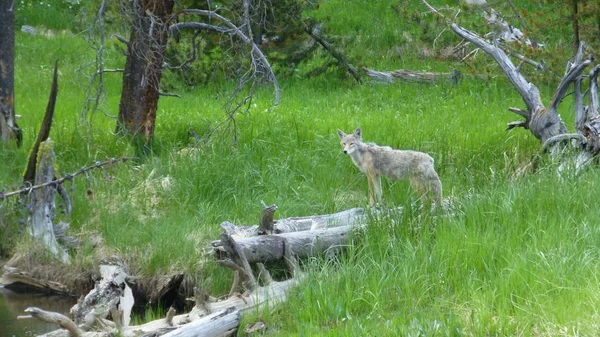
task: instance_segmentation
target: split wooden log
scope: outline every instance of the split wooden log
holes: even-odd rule
[[[248,261],[244,253],[238,243],[229,235],[225,234],[221,234],[221,248],[227,253],[227,258],[221,259],[217,262],[223,266],[227,267],[238,273],[238,278],[231,290],[230,294],[237,292],[249,292],[254,290],[257,284]]]

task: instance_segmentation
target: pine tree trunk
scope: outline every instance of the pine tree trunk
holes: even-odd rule
[[[160,82],[163,61],[168,38],[168,20],[174,5],[174,0],[133,0],[132,5],[132,24],[123,79],[123,84],[116,132],[120,133],[143,137],[145,144],[149,144],[153,138],[159,94]]]

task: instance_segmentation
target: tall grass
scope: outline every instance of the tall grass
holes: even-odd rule
[[[222,112],[224,85],[182,89],[182,98],[162,97],[159,103],[154,149],[146,156],[77,178],[66,186],[73,199],[72,232],[84,240],[99,235],[103,238],[102,251],[124,256],[136,275],[150,276],[182,271],[215,295],[226,293],[232,276],[214,264],[206,252],[209,241],[219,236],[219,223],[226,220],[245,225],[258,223],[262,201],[279,204],[278,218],[328,213],[367,205],[367,180],[340,151],[336,130],[350,131],[362,126],[365,140],[395,147],[425,151],[434,156],[445,194],[457,207],[453,214],[424,219],[411,209],[414,197],[408,183],[384,180],[385,206],[405,206],[405,213],[370,223],[367,231],[357,236],[345,254],[333,260],[319,258],[303,262],[308,279],[294,291],[286,307],[273,313],[253,312],[245,317],[249,321],[259,318],[267,322],[270,335],[376,336],[517,335],[531,336],[598,335],[598,261],[600,232],[595,224],[600,215],[593,202],[598,183],[596,168],[576,174],[567,170],[559,174],[555,163],[542,161],[539,171],[525,170],[540,148],[539,142],[525,130],[503,130],[515,117],[505,108],[522,105],[521,99],[504,78],[464,78],[459,84],[357,84],[341,78],[323,77],[309,79],[289,78],[282,80],[282,103],[273,108],[271,88],[261,89],[248,112],[237,116],[238,142],[233,144],[231,132],[210,132],[226,116]],[[16,188],[45,108],[54,60],[59,58],[60,88],[52,133],[60,174],[72,172],[83,166],[108,157],[135,156],[137,151],[125,140],[112,135],[118,110],[120,74],[105,74],[104,83],[107,94],[101,110],[82,122],[81,107],[88,94],[85,70],[80,68],[96,54],[80,35],[33,36],[17,34],[16,107],[25,136],[23,148],[2,145],[0,183],[7,189]],[[327,1],[310,15],[319,18],[335,12],[328,23],[330,31],[339,31],[346,50],[364,64],[374,58],[365,49],[382,56],[376,66],[447,71],[464,65],[423,58],[406,48],[401,58],[394,44],[408,45],[407,32],[413,37],[425,33],[411,24],[394,21],[393,2]],[[15,221],[25,217],[8,204],[3,204],[2,245],[19,232]],[[124,60],[117,45],[106,49],[108,67],[121,67]],[[370,24],[359,16],[381,12],[380,26]],[[419,6],[404,2],[408,18],[425,20],[411,11]],[[545,99],[550,99],[554,83],[539,85]],[[80,260],[93,253],[89,242],[84,250],[72,253]],[[572,129],[572,113],[565,108],[560,113]]]

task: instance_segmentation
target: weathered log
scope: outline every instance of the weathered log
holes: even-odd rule
[[[100,270],[102,277],[101,281],[97,283],[94,289],[84,297],[80,299],[76,305],[71,308],[70,312],[76,323],[88,327],[95,323],[97,318],[106,318],[112,308],[117,306],[128,287],[125,281],[127,275],[122,266],[118,265],[101,265]],[[129,317],[122,322],[129,321]]]
[[[253,275],[252,270],[246,257],[238,243],[228,234],[221,234],[222,247],[227,254],[228,258],[222,261],[218,261],[220,264],[230,268],[239,273],[240,283],[242,287],[241,291],[253,291],[256,287],[256,281]],[[232,292],[239,291],[232,287]]]
[[[366,223],[367,215],[364,208],[353,208],[345,211],[332,214],[319,215],[302,217],[293,217],[276,220],[273,226],[273,232],[277,234],[311,230],[335,227],[357,225]],[[221,228],[235,239],[256,236],[259,234],[259,226],[238,226],[226,221],[221,224]],[[212,245],[220,245],[220,241],[214,241]]]
[[[241,319],[241,312],[233,308],[230,308],[218,311],[201,319],[182,326],[176,330],[163,335],[163,337],[202,337],[225,336],[230,335],[238,329]]]
[[[188,314],[173,317],[161,319],[140,326],[124,327],[119,333],[115,328],[111,331],[95,332],[84,332],[71,321],[77,330],[58,330],[39,336],[40,337],[108,337],[114,336],[117,334],[126,337],[150,336],[193,337],[218,337],[227,335],[238,328],[241,320],[241,312],[237,309],[229,307],[216,310],[212,314],[195,320],[190,323]],[[60,314],[49,312],[44,312],[50,317],[55,317],[62,316],[65,320],[44,320],[56,324],[68,324],[62,327],[66,326],[72,328],[68,323],[69,319]],[[42,312],[44,311],[36,308],[34,308]],[[79,334],[80,335],[73,334],[74,332]],[[38,316],[35,317],[42,319]],[[25,311],[29,313],[33,312]]]
[[[17,269],[17,268],[5,265],[3,268],[3,273],[0,279],[0,284],[7,286],[21,284],[40,289],[40,290],[58,294],[70,296],[71,294],[67,286],[58,282],[47,280],[41,280],[33,276],[30,272]]]
[[[149,335],[158,331],[171,331],[173,326],[184,325],[191,322],[195,322],[210,313],[215,314],[232,307],[239,311],[253,310],[272,309],[287,300],[287,296],[291,288],[295,286],[303,280],[304,276],[300,275],[295,278],[280,282],[273,282],[268,286],[262,287],[258,287],[252,292],[245,294],[237,294],[221,301],[213,302],[206,302],[201,306],[196,306],[190,313],[174,316],[171,321],[173,325],[170,324],[167,318],[154,321],[138,326],[132,326],[124,329],[123,336],[132,336]]]
[[[240,247],[248,262],[253,263],[279,260],[285,257],[286,243],[292,254],[299,258],[313,256],[325,252],[330,248],[336,246],[343,246],[348,244],[352,231],[357,226],[340,226],[326,229],[258,236],[238,239],[236,242]],[[213,243],[215,256],[220,260],[229,258],[227,253],[218,243]]]
[[[424,72],[401,69],[388,72],[381,72],[366,68],[363,68],[367,76],[369,76],[372,80],[377,82],[392,83],[397,80],[412,82],[431,83],[441,80],[448,80],[452,83],[458,83],[463,75],[458,71],[454,71],[446,73]]]
[[[84,335],[84,331],[79,328],[72,320],[67,317],[63,315],[58,313],[45,311],[41,309],[34,307],[29,307],[24,311],[33,317],[46,322],[56,324],[62,328],[67,330],[70,336],[75,337],[81,337]]]

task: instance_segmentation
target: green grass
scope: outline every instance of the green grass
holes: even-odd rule
[[[103,239],[102,252],[123,255],[136,275],[149,277],[180,271],[216,296],[227,293],[232,276],[205,254],[209,241],[218,238],[222,220],[247,225],[258,223],[262,201],[278,204],[277,218],[329,213],[367,205],[367,180],[340,151],[337,128],[349,132],[361,125],[365,141],[428,152],[434,157],[445,193],[458,206],[455,215],[421,219],[410,206],[414,197],[407,183],[384,181],[384,198],[387,206],[404,206],[408,211],[390,219],[371,222],[366,232],[356,238],[347,253],[332,261],[319,258],[303,263],[308,277],[292,294],[287,304],[273,313],[250,312],[244,321],[265,320],[270,336],[545,336],[598,335],[600,231],[595,226],[600,212],[594,206],[598,182],[597,167],[576,175],[568,170],[558,175],[557,164],[542,159],[539,171],[523,170],[538,153],[541,144],[526,130],[503,131],[507,122],[519,119],[506,108],[524,106],[519,96],[502,76],[479,79],[467,76],[459,84],[358,84],[331,72],[316,78],[281,78],[282,102],[273,108],[271,87],[262,88],[247,113],[237,116],[238,142],[234,146],[231,133],[219,131],[198,144],[189,131],[204,137],[225,117],[222,107],[228,84],[180,89],[181,98],[160,98],[154,146],[150,155],[81,176],[66,185],[73,199],[72,232],[84,240],[98,233]],[[82,67],[96,56],[82,36],[66,34],[48,38],[17,33],[16,53],[16,107],[25,136],[23,148],[4,145],[0,150],[0,162],[11,163],[0,170],[0,185],[8,191],[19,186],[28,151],[34,140],[46,106],[54,60],[60,59],[59,97],[52,132],[60,175],[107,158],[137,155],[127,140],[113,136],[115,120],[106,115],[118,115],[121,74],[105,74],[104,83],[107,95],[99,111],[82,121],[82,105],[86,98],[89,68]],[[402,32],[426,41],[436,38],[435,25],[425,20],[418,2],[397,2],[405,5],[407,21],[398,20],[390,6],[396,2],[328,1],[309,14],[327,22],[327,27],[356,63],[382,70],[398,68],[443,71],[455,68],[469,72],[465,64],[419,57]],[[0,249],[6,253],[18,232],[16,220],[24,218],[12,201],[1,206]],[[105,52],[108,68],[120,68],[124,60],[119,46],[111,43]],[[567,99],[559,111],[572,131],[573,117]],[[550,81],[537,83],[548,102],[556,83]],[[90,244],[73,256],[90,266]],[[378,14],[381,25],[372,25],[367,16]],[[93,192],[94,200],[88,200],[88,190]],[[442,0],[434,5],[455,4]],[[405,54],[398,58],[399,44]],[[532,11],[538,2],[528,2]]]

